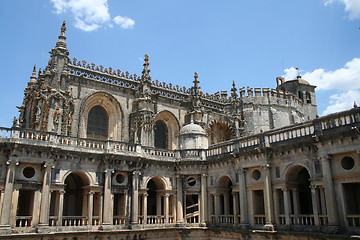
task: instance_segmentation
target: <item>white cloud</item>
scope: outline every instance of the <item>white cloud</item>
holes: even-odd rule
[[[75,22],[74,26],[84,31],[93,31],[105,25],[112,27],[111,20],[107,0],[51,0],[54,6],[56,14],[61,14],[65,13],[69,11],[74,15]],[[125,23],[123,28],[132,28],[135,22],[131,19],[125,17]],[[123,17],[117,16],[121,18]]]
[[[346,63],[344,67],[333,71],[326,71],[322,68],[316,69],[314,71],[301,74],[302,78],[310,82],[311,84],[316,85],[318,90],[347,90],[360,88],[360,58],[355,58],[350,61]],[[285,73],[284,78],[288,80],[295,79],[297,74],[297,70],[293,67],[284,70]]]
[[[116,24],[120,25],[120,27],[125,29],[132,28],[133,28],[133,27],[135,23],[135,21],[127,17],[116,16],[113,20]]]
[[[341,3],[345,5],[345,11],[349,13],[349,19],[353,20],[354,19],[360,18],[360,1],[358,0],[326,0],[325,2],[325,6],[338,2],[339,3]]]
[[[343,67],[333,71],[326,71],[322,68],[316,69],[314,71],[301,74],[303,79],[307,80],[311,84],[317,86],[317,90],[324,91],[335,92],[330,97],[329,104],[330,104],[322,114],[328,114],[333,112],[345,110],[350,108],[353,106],[353,102],[355,101],[360,104],[360,58],[355,58],[350,61],[346,63]],[[285,74],[283,77],[287,80],[291,80],[295,78],[298,73],[294,67],[284,69]]]
[[[360,102],[360,90],[358,89],[356,90],[350,90],[346,92],[337,93],[335,94],[330,96],[330,105],[323,111],[322,115],[324,115],[336,112],[347,110],[352,108],[355,101],[358,105]]]

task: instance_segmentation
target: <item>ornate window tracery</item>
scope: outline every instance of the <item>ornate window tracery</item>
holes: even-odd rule
[[[168,130],[166,124],[161,120],[159,120],[155,122],[155,146],[156,148],[160,148],[167,149],[168,147],[168,143],[167,145],[168,139]]]
[[[97,105],[90,109],[88,116],[87,129],[87,136],[88,138],[99,139],[108,139],[108,132],[109,118],[108,114],[105,109],[101,106]]]

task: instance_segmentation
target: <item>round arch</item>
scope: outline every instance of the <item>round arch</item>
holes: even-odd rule
[[[69,172],[64,178],[64,183],[65,187],[64,188],[65,192],[64,197],[63,216],[84,216],[85,210],[87,206],[84,203],[84,196],[87,196],[83,193],[86,193],[84,187],[88,186],[90,182],[86,175],[81,172]]]
[[[97,92],[90,95],[84,99],[81,105],[79,123],[79,137],[83,138],[87,138],[87,132],[88,116],[91,109],[96,106],[100,106],[106,110],[109,119],[108,124],[108,139],[117,141],[121,141],[123,137],[123,126],[122,126],[124,115],[120,104],[115,97],[108,93],[104,92]]]
[[[180,127],[179,126],[179,122],[177,118],[176,118],[174,114],[168,111],[162,111],[156,115],[154,122],[161,121],[163,122],[165,126],[167,131],[167,135],[166,144],[168,149],[173,150],[177,148],[178,142],[177,136],[179,132]],[[154,137],[155,139],[156,134],[156,130],[155,128]]]
[[[168,190],[169,188],[169,186],[167,182],[163,177],[159,176],[152,176],[154,177],[150,177],[146,180],[144,185],[142,185],[146,188],[150,181],[153,181],[155,183],[157,190]]]
[[[208,127],[209,145],[215,144],[232,139],[234,135],[235,135],[232,127],[228,123],[223,121],[214,120],[209,123]]]
[[[67,171],[63,176],[62,181],[61,179],[61,184],[65,184],[65,181],[67,177],[71,174],[75,174],[79,176],[82,180],[84,184],[84,186],[90,186],[94,185],[94,181],[92,177],[88,172],[74,171]]]
[[[297,208],[300,214],[313,214],[313,208],[312,201],[313,201],[310,187],[311,185],[311,178],[310,171],[306,167],[302,165],[296,164],[289,168],[286,175],[286,185],[291,189],[293,189],[293,204],[297,204]],[[298,199],[295,202],[294,198]]]

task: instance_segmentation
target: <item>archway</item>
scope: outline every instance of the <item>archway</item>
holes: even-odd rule
[[[232,133],[230,128],[227,123],[216,121],[214,122],[212,122],[209,127],[209,145],[216,144],[225,141],[230,140],[232,137]]]
[[[97,116],[104,116],[106,112],[105,118],[101,117],[102,126],[104,126],[106,121],[108,122],[108,127],[106,139],[121,141],[123,137],[123,131],[122,127],[123,119],[123,113],[121,107],[119,103],[115,97],[107,93],[103,92],[97,92],[85,98],[81,106],[79,126],[79,137],[86,138],[91,138],[93,135],[88,136],[88,124],[95,119],[88,119],[94,114]],[[106,129],[99,129],[99,125],[94,125],[93,123],[92,127],[94,128],[96,135],[98,131],[104,133]],[[100,139],[104,139],[105,135],[106,134],[102,134]]]
[[[160,178],[156,177],[151,179],[150,179],[147,184],[147,192],[148,196],[147,201],[147,215],[162,215],[164,209],[163,208],[163,197],[161,193],[165,188],[164,184]]]
[[[218,181],[218,189],[220,194],[221,192],[221,209],[220,211],[221,215],[233,215],[233,200],[232,193],[233,195],[232,188],[232,183],[231,179],[227,176],[222,176]]]
[[[174,114],[168,111],[163,111],[158,114],[157,114],[155,118],[154,145],[155,147],[164,148],[168,149],[173,150],[177,148],[177,136],[179,132],[179,124],[178,120],[174,115]]]
[[[89,185],[89,182],[86,176],[81,173],[73,172],[68,175],[65,180],[65,190],[64,199],[63,216],[81,216],[85,217],[87,213],[86,198],[84,187]]]
[[[292,200],[293,212],[295,214],[313,214],[313,209],[311,192],[310,185],[311,185],[310,180],[310,175],[308,171],[305,167],[301,166],[296,166],[288,172],[288,185],[293,189],[293,193],[291,199]]]

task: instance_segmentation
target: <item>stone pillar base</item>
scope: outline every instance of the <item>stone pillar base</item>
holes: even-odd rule
[[[240,223],[239,225],[240,229],[245,230],[246,230],[250,229],[250,225],[247,223]]]
[[[339,232],[340,228],[338,224],[334,224],[332,225],[328,225],[323,227],[323,232],[331,234],[334,234]]]
[[[98,228],[103,231],[108,231],[113,230],[113,226],[109,223],[102,223],[100,227]]]
[[[9,225],[0,225],[0,235],[8,235],[12,233],[11,226]]]
[[[268,223],[264,225],[263,228],[264,230],[269,231],[275,231],[275,225],[271,224],[272,223]]]
[[[38,224],[37,231],[39,233],[49,233],[50,231],[49,226],[50,225],[46,224],[41,223],[43,224]]]
[[[178,222],[175,224],[175,228],[176,227],[180,228],[185,227],[186,224],[183,222]]]
[[[137,223],[132,223],[129,225],[129,229],[136,230],[142,229],[141,225]]]

